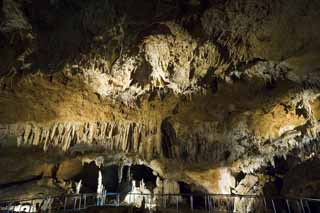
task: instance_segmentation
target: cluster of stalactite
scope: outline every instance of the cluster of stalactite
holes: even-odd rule
[[[241,158],[241,165],[242,171],[247,173],[251,173],[255,171],[263,166],[270,164],[274,167],[275,166],[274,157],[278,156],[286,159],[288,155],[293,154],[300,158],[302,160],[306,160],[314,156],[319,154],[320,148],[319,142],[320,128],[320,122],[314,122],[311,126],[309,122],[293,130],[290,130],[284,133],[277,139],[273,141],[266,141],[260,145],[256,147],[256,152],[252,155],[245,153]]]
[[[219,161],[224,159],[228,150],[228,144],[225,144],[209,140],[206,135],[190,136],[190,138],[181,138],[176,136],[175,129],[166,121],[163,122],[160,128],[155,125],[149,125],[141,123],[122,121],[118,122],[110,121],[106,122],[89,122],[85,123],[77,122],[53,123],[50,125],[42,125],[38,123],[25,123],[10,125],[5,125],[1,127],[1,136],[11,136],[15,138],[18,146],[34,146],[41,147],[45,152],[52,148],[58,148],[64,151],[72,154],[81,153],[92,153],[101,151],[103,152],[108,151],[115,152],[134,153],[148,159],[156,157],[161,157],[186,160],[191,161],[197,160],[198,161],[204,160]]]
[[[226,142],[222,142],[217,140],[210,134],[191,132],[188,136],[178,135],[175,129],[169,121],[164,120],[160,126],[126,121],[92,122],[84,123],[78,122],[58,123],[54,123],[50,125],[43,125],[32,123],[27,123],[2,126],[0,129],[1,136],[12,136],[16,138],[18,146],[36,146],[40,147],[45,151],[55,147],[72,154],[77,153],[115,152],[132,153],[136,154],[146,159],[151,159],[161,157],[172,159],[180,159],[186,161],[192,161],[229,162],[240,159],[243,171],[252,172],[270,163],[273,166],[275,156],[283,156],[284,158],[296,150],[298,154],[305,158],[318,152],[318,147],[316,142],[319,135],[320,126],[318,122],[307,122],[303,125],[291,130],[286,131],[277,139],[266,141],[260,141],[256,138],[251,138],[248,136],[240,141],[234,139]],[[206,132],[214,132],[214,126],[208,126]]]
[[[170,122],[166,118],[161,125],[161,146],[163,155],[168,158],[176,158],[188,161],[204,161],[202,160],[217,162],[226,160],[230,155],[230,144],[221,142],[217,140],[214,136],[216,136],[216,127],[215,123],[207,123],[189,131],[187,135],[181,135],[177,136],[176,130]]]
[[[30,145],[43,147],[43,151],[47,151],[49,148],[56,147],[66,151],[71,150],[74,146],[74,150],[81,148],[85,149],[91,146],[95,146],[99,145],[107,150],[116,151],[130,152],[143,154],[152,153],[160,153],[159,147],[156,136],[158,129],[141,124],[132,122],[101,122],[79,123],[71,123],[55,123],[49,126],[40,126],[42,125],[32,123],[2,127],[3,134],[12,135],[17,137],[17,146],[23,146]]]

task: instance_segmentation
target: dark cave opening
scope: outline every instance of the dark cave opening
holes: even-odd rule
[[[141,184],[142,179],[144,183],[147,189],[148,189],[152,192],[153,190],[156,186],[156,182],[157,176],[155,176],[152,169],[144,165],[131,165],[133,166],[128,166],[128,170],[127,175],[129,182],[125,183],[130,187],[131,190],[131,181],[134,180],[136,181],[136,186],[139,186],[140,182]]]
[[[266,204],[268,209],[273,209],[274,207],[276,211],[279,212],[320,212],[320,207],[319,202],[307,201],[296,199],[293,197],[299,197],[294,195],[299,187],[299,183],[292,182],[292,179],[298,178],[294,176],[297,175],[301,175],[300,180],[306,179],[306,174],[300,171],[300,174],[294,172],[299,166],[299,159],[295,156],[290,155],[285,158],[281,156],[282,157],[274,157],[274,166],[267,166],[264,172],[268,175],[273,177],[273,181],[266,183],[263,188],[263,193],[265,197]],[[310,192],[307,185],[302,186],[304,192]],[[293,192],[290,199],[282,197],[287,194]],[[317,168],[314,165],[313,168]],[[310,198],[310,196],[307,197]]]
[[[82,183],[82,186],[80,192],[81,193],[92,193],[97,191],[98,178],[99,172],[99,168],[94,162],[90,162],[92,163],[84,164],[81,173],[74,178],[74,182],[75,181],[79,182],[81,179]]]
[[[118,175],[118,170],[119,166],[115,165],[110,165],[112,166],[109,166],[101,168],[102,178],[102,182],[105,187],[105,188],[107,191],[108,192],[117,192],[119,188]]]
[[[99,171],[101,171],[102,177],[102,182],[107,192],[118,192],[126,194],[131,190],[132,186],[132,180],[136,180],[136,186],[139,186],[140,182],[143,180],[145,184],[146,188],[152,191],[156,186],[156,182],[157,176],[154,175],[152,169],[144,165],[130,165],[123,166],[115,165],[111,165],[100,168],[96,166],[95,162],[93,162],[84,165],[82,171],[82,172],[73,180],[77,182],[82,181],[81,193],[95,193],[97,190]]]
[[[189,206],[191,205],[191,197],[188,195],[192,194],[193,204],[193,208],[196,209],[204,209],[205,207],[205,198],[204,194],[201,190],[195,189],[193,188],[196,188],[182,181],[178,181],[178,182],[180,189],[180,193],[183,194],[182,197],[184,201],[186,201]]]
[[[127,166],[123,166],[122,170],[121,181],[119,181],[117,190],[113,192],[119,192],[125,194],[126,194],[131,191],[132,185],[132,180],[136,180],[136,186],[137,188],[142,180],[143,180],[147,189],[151,191],[156,187],[156,182],[157,176],[154,175],[152,169],[144,165],[125,165]],[[121,167],[117,166],[118,171],[119,173]]]
[[[182,194],[186,194],[191,193],[191,186],[188,184],[184,182],[180,181],[178,181],[179,187],[180,187],[180,191]]]
[[[146,182],[150,182],[155,183],[157,177],[153,174],[153,170],[150,168],[144,165],[134,165],[132,166],[131,167],[131,174],[133,179],[137,181],[141,181],[142,179]]]
[[[245,178],[246,174],[241,171],[240,173],[239,171],[239,173],[235,175],[236,185],[238,185],[239,184],[241,180]]]

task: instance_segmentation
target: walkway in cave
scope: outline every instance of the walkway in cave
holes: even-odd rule
[[[60,212],[66,211],[70,212],[106,212],[110,213],[141,212],[195,212],[250,212],[250,210],[257,212],[267,211],[270,212],[304,212],[302,213],[320,212],[320,200],[308,199],[267,198],[256,196],[224,195],[214,194],[207,194],[198,189],[182,181],[176,182],[178,188],[176,192],[167,192],[154,190],[160,185],[157,182],[161,179],[155,171],[145,165],[110,165],[100,168],[93,162],[84,165],[82,172],[73,180],[76,182],[82,181],[82,188],[77,193],[58,197],[40,198],[31,200],[17,201],[8,201],[0,202],[0,211],[5,210],[8,212],[36,212],[46,210],[50,210]],[[104,193],[98,193],[99,184],[105,189]],[[141,189],[142,186],[143,191],[135,191],[134,189]],[[101,179],[99,183],[99,175]]]
[[[157,197],[158,201],[155,206],[151,206],[145,201],[142,206],[138,207],[124,202],[120,199],[121,195],[120,193],[107,193],[102,203],[98,201],[101,197],[97,194],[90,194],[81,194],[64,197],[40,198],[32,200],[16,201],[0,201],[0,211],[5,210],[8,212],[32,212],[45,211],[49,210],[55,212],[110,212],[108,213],[117,212],[142,212],[196,212],[255,212],[301,212],[306,213],[319,212],[320,208],[320,199],[310,199],[306,198],[296,199],[276,198],[268,199],[263,197],[255,196],[226,195],[212,194],[177,194],[145,195],[148,196]],[[37,209],[31,206],[40,199],[44,199],[41,205],[46,207],[46,209]]]

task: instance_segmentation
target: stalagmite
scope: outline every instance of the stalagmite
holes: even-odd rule
[[[82,185],[82,180],[80,180],[76,185],[76,194],[80,194],[80,192]]]
[[[106,191],[104,186],[102,182],[103,181],[102,176],[101,170],[99,170],[98,180],[97,191],[97,205],[99,206],[104,205],[105,200],[106,198]]]
[[[152,200],[152,195],[150,191],[146,187],[143,179],[142,179],[139,184],[139,187],[136,187],[136,181],[134,180],[132,180],[132,187],[131,191],[127,194],[124,200],[127,203],[135,206],[139,208],[143,206],[142,205],[142,204],[146,205],[142,207],[145,207],[146,207],[150,209],[155,207],[156,206],[154,200]],[[144,204],[143,202],[144,199]]]

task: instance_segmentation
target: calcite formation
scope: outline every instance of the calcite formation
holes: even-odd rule
[[[292,191],[284,189],[264,195],[293,195],[297,191],[286,177],[296,168],[309,168],[308,162],[317,162],[319,157],[320,107],[319,76],[320,18],[320,1],[291,0],[285,1],[253,0],[249,1],[192,0],[188,1],[172,0],[130,0],[126,1],[110,0],[85,1],[45,0],[3,0],[0,4],[0,143],[1,160],[0,184],[5,185],[37,178],[50,178],[67,191],[81,172],[83,163],[96,162],[97,166],[120,165],[122,175],[124,165],[141,164],[151,168],[158,177],[164,180],[168,192],[178,192],[178,181],[192,185],[199,191],[214,193],[263,194],[265,184],[273,184],[278,177],[284,182],[283,187],[292,187]],[[15,168],[10,165],[21,159],[20,153],[25,151],[26,160]],[[319,196],[318,190],[307,190],[302,196]],[[309,185],[315,188],[319,182],[309,178]],[[287,164],[286,169],[280,168],[280,164]]]

